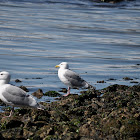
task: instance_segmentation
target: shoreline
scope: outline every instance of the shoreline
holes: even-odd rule
[[[108,139],[119,139],[136,140],[140,139],[139,133],[140,131],[140,106],[139,102],[140,94],[140,85],[131,86],[119,85],[115,84],[117,85],[112,85],[100,91],[96,90],[95,91],[89,90],[85,91],[80,95],[72,94],[67,97],[60,97],[59,100],[49,103],[42,103],[46,108],[46,110],[22,109],[16,109],[14,115],[10,118],[1,118],[6,115],[10,111],[0,112],[0,121],[1,122],[0,129],[0,139],[28,139],[51,140],[53,139],[58,140],[71,140],[75,139],[84,140],[90,140],[95,139],[99,140]],[[104,94],[101,96],[99,95]]]

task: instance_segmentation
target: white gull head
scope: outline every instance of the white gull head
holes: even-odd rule
[[[62,69],[69,69],[69,66],[67,62],[63,62],[58,65],[56,65],[56,67],[60,67]]]
[[[7,84],[11,81],[10,80],[11,76],[10,76],[9,72],[3,71],[1,72],[0,73],[0,85]]]

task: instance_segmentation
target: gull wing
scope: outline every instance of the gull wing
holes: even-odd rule
[[[87,84],[85,80],[84,80],[76,73],[70,70],[66,70],[64,76],[71,84],[71,86],[76,88],[79,87],[79,88],[82,87],[86,86],[86,84]]]
[[[3,96],[7,101],[7,103],[15,106],[31,106],[31,104],[36,104],[36,100],[30,95],[26,94],[26,92],[20,88],[15,86],[10,85],[6,87],[2,94]]]

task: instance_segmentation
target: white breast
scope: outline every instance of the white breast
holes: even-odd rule
[[[9,84],[5,84],[5,85],[0,86],[0,99],[5,103],[11,105],[11,102],[8,102],[4,96],[2,94],[5,90],[5,89],[9,87]]]
[[[69,83],[68,79],[65,78],[64,75],[66,71],[66,69],[59,69],[58,72],[58,76],[59,78],[65,85],[70,86],[70,81]]]

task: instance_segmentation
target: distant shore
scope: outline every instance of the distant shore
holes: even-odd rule
[[[46,110],[21,109],[16,109],[14,115],[10,118],[2,118],[3,116],[8,115],[9,111],[6,111],[0,114],[0,123],[1,121],[0,130],[0,140],[9,139],[24,139],[53,140],[71,140],[75,139],[84,140],[96,140],[119,139],[136,140],[140,139],[140,134],[139,136],[140,128],[140,85],[136,85],[131,87],[123,85],[113,85],[99,91],[95,90],[96,91],[89,90],[81,92],[82,95],[72,94],[67,97],[59,96],[57,101],[50,103],[42,103],[46,108]]]
[[[113,3],[117,3],[125,1],[135,1],[133,0],[91,0],[97,2],[102,2]]]

